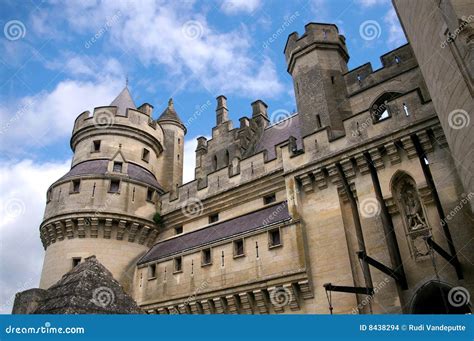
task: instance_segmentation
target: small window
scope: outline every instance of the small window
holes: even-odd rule
[[[144,148],[142,154],[142,160],[146,162],[149,162],[150,153],[148,149]]]
[[[98,152],[100,151],[101,141],[99,140],[94,140],[93,143],[93,152]]]
[[[122,162],[116,162],[118,161],[114,162],[113,167],[113,172],[117,172],[120,173],[122,172],[123,164]]]
[[[80,191],[80,180],[73,180],[72,183],[71,193],[79,193]]]
[[[407,118],[410,114],[408,110],[408,108],[406,104],[407,103],[403,103],[403,107],[405,114],[405,115]]]
[[[111,193],[119,193],[120,189],[120,180],[113,179],[112,181],[111,179],[109,191]]]
[[[47,203],[51,201],[52,199],[52,189],[49,189],[47,192]]]
[[[72,260],[72,266],[73,268],[80,264],[81,260],[81,257],[73,257]]]
[[[152,264],[148,266],[148,279],[151,279],[156,278],[156,264]]]
[[[183,227],[181,226],[177,227],[175,227],[175,234],[178,235],[183,233]]]
[[[275,193],[273,193],[268,195],[263,198],[264,204],[265,205],[267,205],[276,201],[276,197]]]
[[[317,123],[317,127],[320,128],[322,127],[322,124],[321,119],[319,114],[317,114],[316,117]]]
[[[239,257],[244,255],[244,244],[243,239],[238,239],[240,240],[235,240],[233,244],[234,246],[234,257]]]
[[[178,145],[182,144],[181,143],[181,141],[179,137],[178,139]]]
[[[211,253],[211,249],[209,248],[202,250],[202,265],[210,265],[212,262]]]
[[[213,223],[217,222],[219,219],[219,215],[220,214],[216,213],[209,216],[209,222],[210,224]]]
[[[147,193],[147,198],[146,200],[150,202],[153,202],[154,196],[154,192],[156,191],[152,190],[154,189],[148,188]]]
[[[279,229],[275,229],[270,231],[269,232],[269,239],[270,247],[280,246],[281,244],[281,240],[280,231]]]
[[[178,257],[174,258],[174,272],[181,272],[182,270],[182,257]]]

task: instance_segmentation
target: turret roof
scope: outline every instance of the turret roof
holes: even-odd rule
[[[177,123],[183,127],[186,130],[185,126],[181,120],[178,114],[174,108],[173,99],[169,99],[169,100],[167,108],[166,108],[157,120],[157,122],[164,121],[172,121]]]
[[[129,108],[136,109],[136,107],[131,95],[131,94],[127,86],[124,87],[124,88],[115,99],[111,102],[110,106],[115,106],[118,108],[117,113],[118,115],[125,116],[126,114],[126,110]]]

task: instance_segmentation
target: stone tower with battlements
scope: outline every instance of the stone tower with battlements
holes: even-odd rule
[[[152,117],[153,106],[146,102],[137,109],[127,86],[109,106],[95,108],[92,114],[87,111],[78,116],[75,121],[70,144],[74,154],[70,171],[51,185],[47,193],[47,203],[43,222],[40,228],[41,240],[46,251],[40,286],[45,289],[58,281],[62,276],[87,257],[93,255],[110,270],[116,279],[120,281],[126,290],[130,290],[136,261],[153,245],[158,234],[158,228],[153,219],[158,209],[157,203],[160,195],[171,190],[182,182],[182,159],[185,128],[173,107],[172,100],[157,122]]]

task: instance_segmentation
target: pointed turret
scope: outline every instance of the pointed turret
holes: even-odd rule
[[[131,95],[131,94],[127,86],[124,87],[124,88],[115,99],[111,102],[110,106],[115,106],[118,108],[117,113],[118,115],[125,116],[126,114],[126,110],[129,108],[136,109],[136,107]]]
[[[160,116],[157,120],[160,124],[169,123],[174,123],[180,125],[184,130],[186,134],[186,128],[184,124],[181,120],[178,114],[174,108],[173,98],[170,98],[168,102],[168,106],[167,107]]]

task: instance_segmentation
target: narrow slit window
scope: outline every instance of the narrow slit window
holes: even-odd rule
[[[52,189],[49,189],[47,192],[47,203],[51,201],[52,197]]]
[[[322,127],[322,124],[321,119],[319,114],[317,114],[316,117],[317,123],[317,127],[320,128]]]
[[[411,115],[410,114],[407,106],[406,103],[403,103],[403,107],[405,114],[407,117]]]
[[[147,196],[146,200],[150,202],[153,202],[154,197],[154,193],[155,191],[153,189],[149,188],[147,190]]]

